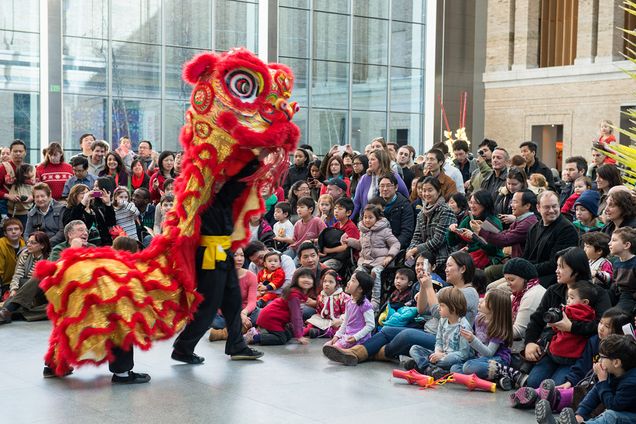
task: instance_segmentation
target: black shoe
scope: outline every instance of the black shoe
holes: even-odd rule
[[[197,355],[193,353],[191,354],[187,354],[181,353],[175,350],[174,349],[170,357],[174,360],[190,364],[201,364],[204,362],[205,358]]]
[[[121,377],[113,374],[111,381],[115,384],[140,384],[150,382],[151,378],[148,374],[144,373],[136,373],[132,371],[128,371],[128,375],[125,377]]]
[[[12,322],[12,312],[5,308],[1,308],[3,309],[0,309],[0,324],[7,324]]]
[[[438,380],[444,377],[449,374],[449,372],[439,367],[430,365],[424,374],[433,377],[434,380]]]
[[[415,360],[414,359],[410,357],[406,357],[405,359],[401,360],[400,361],[400,366],[406,370],[408,371],[417,368],[417,364]]]
[[[45,365],[43,369],[43,377],[46,378],[58,378],[54,371],[51,367]],[[73,373],[73,369],[72,367],[61,377],[64,377],[72,374]]]
[[[513,380],[509,377],[508,376],[504,376],[502,377],[501,377],[496,381],[497,385],[501,390],[505,391],[509,391],[513,389],[514,388],[514,384]]]
[[[321,332],[319,329],[315,328],[311,328],[308,332],[308,337],[312,339],[317,338],[319,337]]]
[[[236,354],[231,354],[231,360],[255,360],[261,358],[264,354],[264,353],[255,349],[247,348]]]

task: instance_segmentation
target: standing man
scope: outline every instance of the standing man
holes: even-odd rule
[[[495,140],[485,139],[479,144],[476,159],[477,168],[471,175],[470,185],[473,191],[480,188],[483,181],[492,172],[491,163],[492,154],[498,145]]]
[[[575,156],[566,158],[564,168],[564,179],[566,184],[562,186],[560,197],[560,204],[562,207],[565,202],[573,193],[574,181],[578,178],[586,175],[587,169],[587,162],[582,156]]]
[[[481,183],[481,188],[487,190],[493,198],[493,202],[497,197],[499,188],[505,185],[508,172],[507,165],[508,167],[509,156],[507,151],[503,148],[497,147],[492,154],[491,161],[492,171],[488,177]]]
[[[94,135],[90,133],[85,133],[80,136],[79,141],[80,148],[81,152],[70,159],[72,161],[76,157],[83,157],[87,159],[90,158],[92,145],[96,140]]]
[[[588,170],[587,175],[593,182],[596,180],[598,167],[604,164],[604,159],[605,161],[606,156],[602,154],[599,150],[604,150],[602,146],[598,143],[594,143],[592,149],[591,148],[592,163]]]
[[[225,347],[225,352],[233,360],[253,360],[261,357],[263,353],[247,347],[242,335],[242,323],[240,315],[242,304],[241,290],[234,264],[233,252],[229,249],[232,243],[231,236],[234,230],[233,202],[243,193],[247,185],[242,179],[254,173],[258,168],[259,164],[258,160],[253,160],[242,168],[237,174],[229,176],[216,195],[217,200],[201,213],[200,246],[196,253],[197,291],[203,298],[193,318],[185,327],[173,344],[172,359],[189,364],[200,364],[204,362],[204,358],[195,354],[194,350],[200,339],[209,329],[219,307],[226,321],[228,336]],[[208,254],[207,249],[213,249],[212,254]]]
[[[461,173],[464,184],[464,189],[468,190],[470,186],[470,177],[477,168],[477,164],[475,160],[469,158],[469,147],[467,142],[463,140],[457,140],[453,142],[453,153],[455,157],[453,164]]]
[[[437,178],[441,185],[441,193],[447,202],[453,194],[457,193],[456,185],[453,179],[444,173],[443,168],[445,160],[445,155],[440,149],[432,149],[426,153],[425,165],[427,171],[424,175],[428,176],[432,176]]]
[[[402,170],[403,179],[406,187],[410,189],[413,180],[415,175],[411,169],[412,163],[412,159],[413,159],[411,150],[407,146],[403,146],[398,149],[397,154],[397,158],[396,160],[399,166]]]
[[[537,173],[542,174],[546,179],[550,190],[556,191],[556,188],[552,171],[536,157],[538,145],[531,141],[525,141],[520,146],[520,153],[526,162],[526,167],[525,169],[528,179],[532,174]]]
[[[105,156],[109,149],[108,144],[104,141],[101,140],[93,142],[91,149],[91,154],[88,160],[89,164],[89,172],[97,177],[105,168]]]
[[[155,172],[155,168],[157,167],[157,162],[158,156],[153,150],[151,142],[147,140],[143,140],[139,142],[138,149],[138,158],[142,161],[145,166],[147,173],[150,175]]]
[[[432,147],[438,149],[443,152],[445,157],[445,161],[443,167],[444,172],[450,177],[452,178],[455,183],[457,192],[464,194],[465,193],[464,184],[463,178],[461,172],[454,166],[452,162],[447,144],[443,142],[439,142]]]

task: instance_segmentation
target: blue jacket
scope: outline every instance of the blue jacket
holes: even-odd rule
[[[625,373],[620,379],[609,375],[607,381],[598,382],[584,398],[576,411],[576,415],[581,415],[584,419],[588,419],[593,410],[602,402],[607,410],[630,412],[636,412],[636,367]]]
[[[570,382],[573,386],[579,383],[592,369],[594,363],[598,361],[600,342],[598,335],[593,335],[587,342],[582,355],[571,367],[564,381]]]

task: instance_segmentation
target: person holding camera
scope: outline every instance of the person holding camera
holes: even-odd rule
[[[523,354],[525,360],[536,365],[539,369],[530,373],[533,378],[528,378],[527,385],[536,389],[542,381],[551,377],[557,385],[563,383],[569,367],[568,363],[561,364],[551,360],[555,357],[549,357],[550,364],[546,358],[547,344],[556,332],[567,333],[584,338],[588,338],[597,333],[598,321],[605,311],[611,307],[608,294],[603,290],[596,290],[596,296],[588,302],[595,312],[593,319],[570,318],[569,314],[562,315],[556,314],[554,309],[548,315],[550,322],[546,322],[544,316],[551,308],[557,308],[560,312],[562,305],[567,304],[568,290],[578,288],[577,282],[583,280],[587,282],[591,281],[591,274],[584,250],[576,246],[557,252],[557,284],[548,287],[536,311],[531,315],[525,335],[525,348]]]

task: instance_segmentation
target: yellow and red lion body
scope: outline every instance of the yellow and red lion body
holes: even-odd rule
[[[300,133],[291,120],[297,109],[296,103],[289,101],[293,84],[293,73],[281,64],[265,64],[247,50],[235,49],[223,54],[202,53],[184,66],[183,78],[194,87],[180,138],[184,149],[183,167],[175,186],[175,207],[167,215],[162,234],[155,237],[148,248],[135,254],[106,247],[65,249],[58,262],[40,262],[35,273],[42,280],[41,285],[49,302],[48,315],[53,324],[49,348],[45,360],[61,376],[73,365],[88,363],[100,364],[112,358],[112,347],[149,349],[152,341],[170,338],[181,329],[192,315],[201,299],[196,292],[195,250],[200,244],[200,213],[213,202],[223,202],[214,195],[226,179],[236,174],[256,157],[262,165],[255,174],[245,179],[248,185],[234,203],[234,231],[231,237],[231,250],[243,245],[249,237],[249,218],[265,209],[260,189],[266,184],[277,184],[286,173],[288,156],[296,147]],[[215,254],[225,255],[222,249]]]

